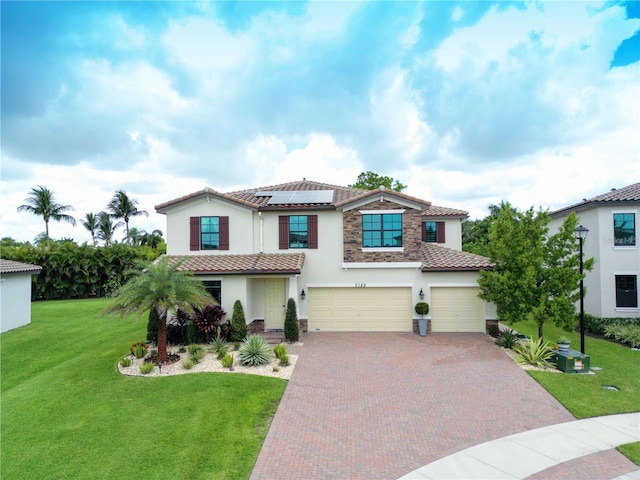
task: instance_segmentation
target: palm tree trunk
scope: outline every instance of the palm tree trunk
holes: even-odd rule
[[[166,313],[163,315],[161,315],[158,324],[158,337],[157,341],[158,345],[158,362],[166,362],[167,358],[167,338],[166,334],[167,332],[167,315]]]

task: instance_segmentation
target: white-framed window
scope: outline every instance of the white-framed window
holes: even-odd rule
[[[638,298],[637,275],[615,275],[616,304],[616,308],[638,308]]]
[[[623,247],[632,246],[636,246],[636,231],[635,212],[617,212],[613,214],[613,218],[614,246]]]

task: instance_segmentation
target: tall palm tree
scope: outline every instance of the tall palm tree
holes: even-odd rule
[[[159,316],[158,329],[158,362],[165,362],[167,358],[166,341],[166,329],[169,312],[181,310],[192,316],[196,308],[201,309],[215,302],[207,292],[202,282],[194,276],[192,272],[177,270],[182,262],[171,265],[167,257],[162,257],[157,261],[152,263],[125,284],[118,289],[111,303],[105,310],[104,314],[116,314],[122,317],[134,314],[139,318],[151,309],[155,309]]]
[[[139,216],[143,215],[147,217],[149,212],[137,209],[138,201],[134,199],[130,199],[124,190],[117,190],[107,206],[107,209],[113,218],[119,219],[123,219],[126,227],[126,238],[129,238],[129,221],[131,217]]]
[[[101,212],[98,214],[99,222],[97,236],[97,238],[105,242],[105,245],[112,245],[113,237],[115,230],[123,225],[123,222],[118,222],[114,224],[110,215],[106,212]]]
[[[23,201],[27,202],[17,208],[17,212],[27,212],[35,215],[42,216],[45,222],[45,233],[46,239],[49,239],[49,223],[50,219],[57,221],[63,221],[71,224],[75,226],[77,221],[71,216],[63,212],[74,210],[72,206],[56,203],[53,192],[49,189],[43,186],[38,185],[37,188],[32,188],[29,196]]]
[[[146,233],[141,240],[141,245],[146,245],[152,248],[156,249],[163,241],[163,234],[161,230],[155,229],[150,233]]]
[[[100,225],[100,220],[99,215],[95,215],[94,213],[90,212],[85,214],[85,218],[81,222],[84,227],[90,232],[92,238],[92,242],[94,247],[96,246],[96,233],[99,229]]]
[[[147,234],[144,230],[140,230],[135,227],[131,227],[129,230],[128,235],[123,238],[123,242],[133,246],[139,246],[143,244],[143,240]]]

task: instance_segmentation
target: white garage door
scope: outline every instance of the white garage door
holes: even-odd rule
[[[413,327],[411,309],[411,288],[390,287],[386,288],[378,287],[352,288],[309,288],[309,311],[308,328],[310,332],[319,331],[360,331],[383,332],[411,332]]]
[[[431,292],[431,303],[430,307],[432,332],[485,332],[484,303],[478,296],[479,288],[467,287],[432,287]]]

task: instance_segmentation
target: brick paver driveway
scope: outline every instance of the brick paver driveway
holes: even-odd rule
[[[302,338],[303,346],[290,348],[290,353],[299,353],[298,363],[280,404],[252,474],[252,479],[304,480],[333,478],[348,479],[394,479],[435,460],[479,443],[526,430],[572,420],[573,416],[493,343],[492,337],[482,334],[431,334],[426,337],[411,334],[333,333],[310,333]]]

